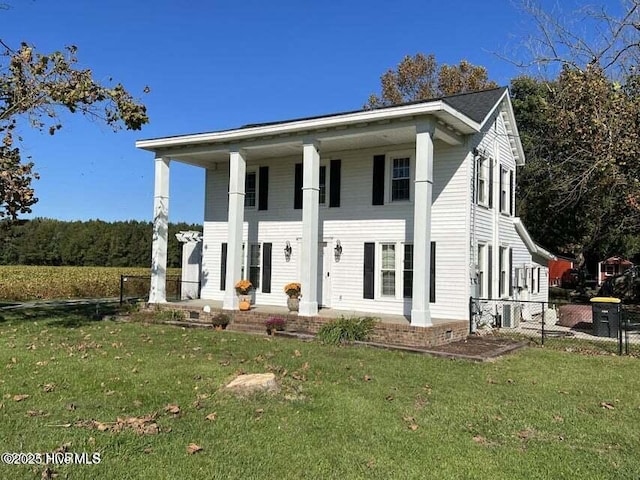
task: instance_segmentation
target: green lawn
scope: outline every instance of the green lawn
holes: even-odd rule
[[[364,478],[503,479],[538,478],[622,479],[639,477],[640,417],[640,365],[635,357],[591,356],[531,348],[484,365],[360,347],[333,347],[284,339],[95,319],[94,311],[53,309],[0,314],[0,388],[0,434],[5,452],[51,452],[67,443],[68,452],[100,452],[100,464],[52,466],[59,478],[167,479],[210,478]],[[282,387],[278,394],[237,398],[221,390],[237,373],[275,372]],[[44,467],[0,465],[0,478],[40,478]],[[123,424],[154,413],[143,426],[157,425],[160,433],[137,433]],[[195,454],[186,453],[191,442],[203,448]],[[179,406],[178,415],[164,410],[169,405]]]

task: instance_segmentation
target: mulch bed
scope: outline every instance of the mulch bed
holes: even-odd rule
[[[355,342],[355,344],[387,349],[417,353],[448,358],[472,360],[473,361],[487,361],[522,348],[528,345],[529,341],[520,341],[493,335],[487,335],[483,336],[470,336],[463,340],[435,347],[424,348],[385,344],[374,342]],[[314,335],[297,332],[276,332],[278,336],[308,340],[314,339]]]
[[[485,358],[491,358],[527,345],[528,342],[517,341],[512,339],[491,335],[493,336],[470,336],[464,340],[436,347],[431,348],[432,351],[444,352],[452,354],[461,354],[469,356],[477,356]]]

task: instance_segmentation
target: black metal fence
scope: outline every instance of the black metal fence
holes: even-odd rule
[[[469,305],[469,332],[479,334],[497,330],[500,334],[526,336],[542,345],[551,346],[568,351],[581,351],[586,353],[630,355],[640,356],[640,306],[619,304],[574,304],[517,300],[470,298]]]
[[[129,302],[148,301],[151,283],[151,276],[121,275],[120,282],[120,304]],[[188,284],[193,288],[189,289],[194,292],[193,298],[199,298],[200,288],[199,282],[183,282],[180,276],[167,275],[166,280],[166,299],[169,301],[177,301],[181,299],[183,286]]]

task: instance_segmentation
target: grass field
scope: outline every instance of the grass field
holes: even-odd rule
[[[159,479],[222,478],[374,478],[493,479],[536,478],[627,479],[639,477],[640,377],[636,358],[576,355],[533,347],[491,363],[478,364],[360,347],[332,347],[311,342],[164,326],[96,320],[91,307],[74,311],[57,309],[4,312],[0,327],[0,356],[1,376],[0,429],[4,452],[100,452],[100,464],[51,466],[59,478]],[[274,372],[281,386],[278,394],[235,398],[221,388],[238,373]],[[0,478],[40,478],[45,467],[0,465]],[[188,454],[191,443],[202,449]]]
[[[149,268],[88,267],[8,266],[0,266],[0,300],[17,301],[45,299],[82,298],[117,297],[119,293],[121,275],[150,275]],[[180,275],[180,269],[169,269],[168,275]]]

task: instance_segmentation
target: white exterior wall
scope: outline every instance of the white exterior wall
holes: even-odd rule
[[[322,302],[340,310],[409,315],[412,300],[402,298],[402,268],[396,270],[396,297],[381,297],[379,274],[375,279],[376,292],[373,300],[363,298],[364,242],[376,242],[376,269],[380,264],[380,243],[396,243],[396,265],[403,265],[403,243],[413,241],[413,202],[400,202],[378,206],[372,206],[372,168],[374,155],[385,154],[389,164],[389,155],[407,153],[415,162],[415,144],[409,144],[389,149],[374,149],[323,154],[320,149],[320,163],[328,168],[330,159],[341,159],[341,203],[339,208],[320,207],[320,235],[328,244],[331,290],[330,299]],[[436,242],[436,302],[430,305],[433,318],[462,320],[467,318],[468,291],[464,286],[469,278],[468,261],[468,227],[469,155],[467,146],[454,147],[435,141],[432,225],[432,241]],[[269,188],[268,211],[245,208],[244,239],[250,242],[269,242],[273,243],[271,293],[256,292],[256,304],[286,305],[285,284],[301,279],[297,269],[302,233],[302,210],[293,209],[294,189],[294,164],[303,161],[301,156],[255,161],[247,157],[247,172],[260,166],[269,166]],[[228,165],[219,163],[216,168],[207,170],[205,217],[203,232],[203,281],[202,298],[222,300],[224,293],[220,289],[221,244],[227,241]],[[344,252],[337,263],[333,254],[336,240],[340,240]],[[286,262],[283,253],[286,241],[290,242],[293,250],[290,262]],[[327,205],[330,192],[327,187]]]

